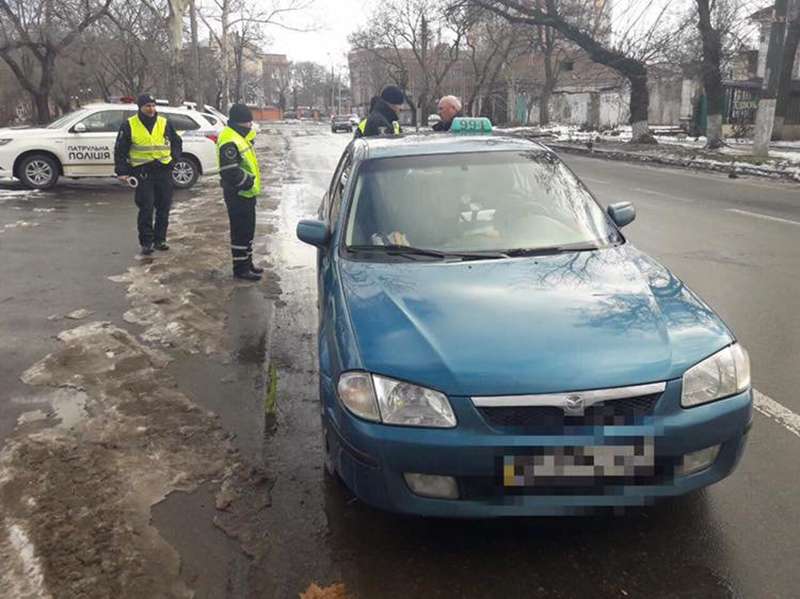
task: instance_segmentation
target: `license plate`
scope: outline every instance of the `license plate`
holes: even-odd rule
[[[652,438],[644,438],[633,444],[555,447],[543,447],[529,455],[507,455],[503,457],[503,487],[520,487],[533,486],[549,483],[558,478],[584,478],[633,477],[651,474],[655,464],[654,442]]]

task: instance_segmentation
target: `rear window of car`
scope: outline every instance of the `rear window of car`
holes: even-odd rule
[[[210,114],[206,113],[202,113],[204,118],[213,126],[215,126],[220,122],[218,118]]]
[[[192,118],[187,115],[177,114],[167,114],[165,115],[176,131],[187,131],[200,129],[200,124]]]

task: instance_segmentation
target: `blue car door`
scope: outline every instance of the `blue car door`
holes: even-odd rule
[[[318,250],[318,300],[320,320],[319,325],[319,345],[320,375],[329,381],[337,374],[338,356],[335,333],[336,325],[336,303],[333,296],[338,288],[335,260],[337,252],[337,243],[339,223],[342,210],[344,192],[352,170],[353,160],[352,146],[348,146],[340,160],[331,182],[330,187],[323,200],[321,211],[322,220],[328,225],[331,231],[331,242],[325,247]]]

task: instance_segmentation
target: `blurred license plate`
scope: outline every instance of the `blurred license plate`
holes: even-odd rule
[[[651,474],[655,464],[654,445],[653,438],[641,438],[636,443],[623,445],[574,446],[560,447],[542,447],[527,455],[507,455],[503,457],[503,487],[518,487],[533,486],[551,481],[555,478],[576,477],[587,478],[610,477],[630,477]]]

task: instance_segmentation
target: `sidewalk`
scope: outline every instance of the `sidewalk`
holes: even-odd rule
[[[727,139],[726,146],[716,151],[704,149],[705,137],[679,138],[673,135],[658,135],[659,129],[652,127],[659,145],[630,144],[630,127],[621,128],[610,133],[602,133],[595,131],[580,131],[576,128],[562,127],[539,128],[535,127],[517,127],[497,130],[534,139],[559,152],[568,152],[614,160],[645,163],[728,173],[732,177],[739,175],[749,175],[782,179],[800,182],[800,142],[773,142],[770,147],[770,156],[766,160],[752,155],[752,141]]]

